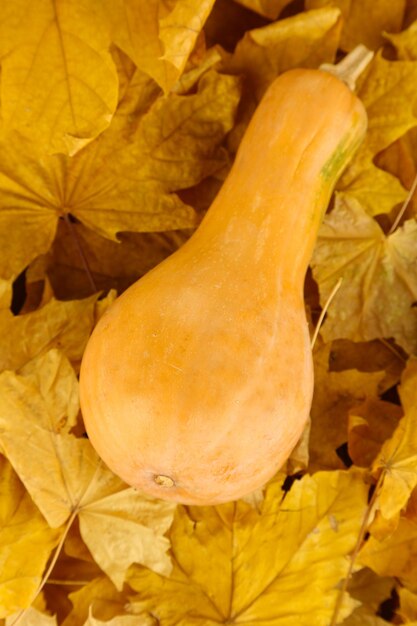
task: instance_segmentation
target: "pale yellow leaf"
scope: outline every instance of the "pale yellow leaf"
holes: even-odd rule
[[[2,339],[0,346],[0,371],[7,369],[17,370],[22,367],[30,360],[39,355],[43,354],[52,348],[60,348],[74,365],[79,362],[90,334],[95,323],[98,295],[86,299],[63,302],[54,299],[35,311],[24,315],[14,316],[8,309],[0,310],[0,332]]]
[[[319,286],[321,304],[325,304],[338,279],[343,278],[341,286],[334,298],[321,332],[326,341],[338,338],[348,338],[355,341],[367,341],[377,338],[392,338],[409,353],[417,352],[417,310],[413,305],[417,298],[417,222],[409,220],[387,237],[376,221],[371,218],[354,198],[343,196],[336,199],[336,205],[332,212],[325,217],[312,259],[313,274]]]
[[[78,382],[73,369],[69,361],[62,352],[56,349],[52,349],[29,362],[19,371],[29,385],[39,390],[45,402],[45,406],[50,416],[56,432],[69,431],[76,423],[79,407],[79,397]]]
[[[90,613],[83,626],[157,626],[157,622],[156,619],[149,615],[140,616],[136,615],[119,615],[114,617],[109,620],[105,621],[100,620],[94,617],[92,612],[90,609]]]
[[[22,485],[9,463],[0,454],[0,618],[3,618],[29,606],[33,599],[41,580],[47,562],[53,549],[59,540],[59,531],[50,529]]]
[[[126,570],[133,563],[143,563],[156,572],[167,575],[171,570],[171,562],[166,553],[170,546],[168,539],[163,535],[171,525],[175,505],[141,495],[132,488],[125,488],[113,494],[101,496],[93,488],[82,507],[79,514],[80,532],[95,560],[111,579],[118,589],[122,588]]]
[[[73,154],[104,130],[109,124],[116,107],[118,94],[117,71],[108,49],[110,41],[104,18],[99,6],[94,1],[68,0],[38,0],[35,4],[29,0],[16,0],[14,11],[24,19],[16,19],[9,3],[2,3],[0,10],[0,20],[6,39],[12,40],[2,63],[2,116],[6,129],[16,128],[34,140],[46,152],[59,152]]]
[[[53,397],[40,383],[37,387],[35,378],[22,376],[6,370],[0,376],[0,440],[3,450],[51,527],[58,527],[65,523],[74,511],[78,512],[81,535],[97,563],[109,576],[118,588],[122,588],[125,571],[131,563],[142,563],[161,573],[167,574],[172,567],[167,552],[170,542],[163,535],[170,526],[175,505],[143,496],[127,486],[104,466],[87,440],[79,439],[56,426],[56,417],[61,417],[63,396],[69,398],[67,388],[73,384],[65,376],[56,380]],[[48,368],[47,358],[40,358],[37,365],[42,375],[41,366]],[[56,412],[50,402],[54,396],[56,403]]]
[[[46,614],[33,607],[28,607],[26,611],[22,614],[18,614],[10,616],[6,619],[5,626],[14,626],[15,623],[21,626],[57,626],[57,621],[56,616]]]

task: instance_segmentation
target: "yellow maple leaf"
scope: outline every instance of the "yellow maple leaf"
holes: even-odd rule
[[[402,415],[402,410],[398,405],[369,397],[364,403],[353,408],[349,414],[348,441],[348,448],[349,456],[355,465],[363,467],[369,467],[377,456],[385,440],[391,436]]]
[[[57,626],[57,617],[45,613],[34,607],[28,607],[26,611],[22,614],[13,615],[7,618],[6,621],[5,626],[13,626],[14,623],[19,624],[19,626]]]
[[[400,388],[400,395],[405,414],[393,434],[383,445],[372,466],[373,475],[378,476],[383,472],[383,480],[378,497],[378,504],[382,516],[387,519],[395,517],[406,505],[411,493],[417,484],[417,390],[416,386],[417,378],[417,359],[410,359],[403,375]]]
[[[97,290],[107,291],[113,289],[120,293],[182,245],[188,238],[191,230],[150,233],[120,233],[118,242],[106,239],[79,223],[72,224],[71,232],[61,220],[58,225],[57,233],[51,249],[46,256],[36,259],[26,273],[26,283],[48,277],[56,297],[62,299],[87,297],[91,292],[91,285],[79,252],[79,244],[81,245]],[[76,230],[76,239],[73,234],[72,230]]]
[[[74,365],[79,365],[85,346],[97,319],[99,307],[108,306],[114,298],[114,293],[98,304],[98,294],[82,300],[64,302],[53,299],[37,310],[23,315],[14,316],[8,308],[0,309],[0,332],[2,339],[0,346],[0,371],[7,369],[17,370],[24,366],[27,362],[55,347],[61,349]]]
[[[404,60],[417,60],[417,22],[413,22],[409,27],[400,33],[395,33],[389,32],[384,34],[385,39],[389,41],[395,48],[399,59]]]
[[[361,205],[353,197],[339,196],[333,211],[325,217],[312,259],[313,274],[319,286],[321,304],[326,302],[338,279],[343,278],[341,286],[333,300],[321,332],[326,341],[342,337],[357,341],[367,341],[377,338],[394,338],[398,344],[410,353],[417,352],[417,311],[413,305],[417,298],[417,276],[414,270],[417,260],[417,222],[409,220],[391,234],[385,235],[377,222],[366,213]]]
[[[393,578],[377,576],[373,571],[367,568],[363,568],[353,575],[349,582],[349,591],[350,595],[361,603],[346,620],[343,621],[343,626],[387,626],[387,622],[377,616],[383,602],[390,599],[392,591],[395,585],[395,581]]]
[[[197,92],[187,96],[172,94],[165,98],[159,97],[153,81],[136,72],[129,89],[109,129],[73,158],[60,155],[42,157],[36,147],[15,133],[0,142],[0,246],[4,252],[0,260],[0,276],[9,277],[16,275],[37,256],[46,252],[51,246],[59,219],[71,214],[103,236],[116,240],[116,234],[121,231],[157,231],[195,226],[196,213],[173,192],[191,186],[225,165],[225,153],[219,147],[226,133],[232,125],[240,91],[239,78],[218,74],[212,71],[201,78]]]
[[[417,157],[417,128],[413,127],[404,135],[397,140],[376,156],[375,163],[378,167],[393,175],[398,179],[405,189],[410,190],[413,184],[416,175]],[[402,204],[398,206],[398,210],[402,213],[402,221],[415,217],[417,213],[417,201],[414,193],[408,202],[404,212]],[[395,219],[393,215],[392,221]]]
[[[180,76],[202,28],[214,4],[214,0],[174,0],[170,2],[159,0],[106,0],[104,6],[110,21],[113,41],[128,55],[132,58],[139,69],[147,73],[167,92],[169,91]]]
[[[0,619],[29,606],[40,584],[44,569],[52,551],[58,542],[60,531],[50,529],[22,485],[9,463],[0,454]]]
[[[406,623],[414,619],[417,624],[417,593],[414,593],[410,590],[404,587],[403,587],[398,590],[400,605],[398,613],[404,621]]]
[[[66,377],[58,378],[54,383],[55,388],[53,396],[59,400],[55,413],[50,403],[51,393],[45,399],[43,386],[36,387],[32,378],[5,371],[0,376],[0,423],[1,427],[0,441],[5,454],[10,461],[35,502],[51,527],[55,528],[71,522],[77,514],[82,537],[96,561],[118,587],[122,587],[125,569],[133,562],[142,562],[157,571],[167,573],[171,567],[169,558],[166,553],[170,543],[163,535],[171,523],[174,505],[142,496],[111,473],[100,461],[88,440],[76,438],[64,428],[57,428],[56,417],[61,410],[61,398],[68,395],[67,387],[73,384]],[[47,360],[38,357],[35,364],[40,380],[47,365]],[[39,465],[36,459],[43,459]]]
[[[339,372],[329,372],[330,344],[326,344],[314,351],[315,385],[315,391],[311,411],[312,420],[309,445],[310,457],[309,467],[311,472],[320,469],[340,469],[345,466],[337,454],[337,449],[347,442],[348,436],[348,413],[351,408],[363,402],[367,398],[377,398],[380,383],[384,375],[384,372],[361,372],[356,369],[349,369]]]
[[[109,124],[116,108],[118,93],[117,72],[109,51],[110,40],[105,18],[98,5],[94,1],[66,0],[57,3],[52,0],[40,0],[35,4],[27,0],[16,0],[12,4],[4,3],[0,4],[0,36],[3,40],[2,79],[2,117],[6,129],[16,128],[34,140],[43,152],[59,152],[73,154],[104,130]]]
[[[12,299],[12,281],[10,280],[0,279],[0,311],[9,309]]]
[[[174,563],[173,573],[169,578],[161,577],[143,568],[132,567],[127,581],[140,594],[131,602],[132,610],[147,610],[158,619],[161,626],[183,623],[188,625],[230,623],[265,624],[325,626],[329,623],[337,596],[336,584],[347,574],[346,556],[354,546],[366,502],[366,488],[358,474],[335,471],[308,476],[295,482],[285,498],[279,481],[271,483],[259,512],[242,501],[215,507],[180,507],[170,533]],[[344,617],[353,609],[355,603],[346,597],[340,616]]]
[[[238,43],[232,56],[223,63],[225,71],[243,75],[245,79],[242,102],[240,103],[238,123],[233,129],[229,138],[229,144],[235,151],[259,101],[269,85],[281,72],[297,67],[315,67],[324,62],[332,62],[336,53],[340,34],[340,11],[331,8],[299,14],[273,23],[263,27],[248,31]]]
[[[417,526],[416,521],[404,518],[400,518],[399,523],[395,531],[381,541],[371,536],[364,545],[358,557],[358,562],[362,565],[370,568],[380,576],[390,576],[397,577],[403,585],[417,592]]]
[[[329,371],[343,371],[347,369],[355,369],[365,372],[378,372],[385,371],[385,376],[381,381],[379,387],[379,392],[383,393],[397,384],[400,380],[401,374],[405,366],[406,358],[399,352],[392,349],[391,345],[375,340],[368,342],[355,342],[345,339],[341,339],[332,341],[329,357]]]
[[[81,587],[80,589],[69,594],[69,599],[72,605],[72,609],[62,622],[62,626],[82,626],[88,618],[91,610],[96,618],[102,621],[106,621],[125,613],[125,608],[128,603],[128,594],[126,590],[121,591],[116,588],[109,578],[102,576],[94,579]]]
[[[398,0],[394,2],[390,0],[380,0],[376,3],[372,0],[306,0],[306,9],[330,6],[339,8],[342,12],[344,23],[341,41],[341,48],[345,51],[349,51],[359,44],[363,44],[372,49],[378,49],[383,42],[383,35],[386,31],[393,32],[400,30],[403,20],[406,4],[405,0]]]
[[[332,8],[325,8],[318,10],[305,12],[247,32],[237,45],[232,57],[226,64],[226,68],[231,71],[244,74],[255,94],[258,101],[271,82],[282,72],[297,67],[318,67],[321,63],[333,61],[338,47],[341,27],[340,10]]]
[[[359,200],[368,213],[375,215],[391,211],[395,204],[405,199],[406,192],[397,179],[374,165],[373,160],[376,154],[384,149],[417,124],[415,109],[416,95],[414,86],[417,79],[417,61],[389,61],[378,52],[367,71],[359,81],[358,94],[367,109],[368,119],[368,131],[364,141],[356,157],[339,182],[337,188]]]
[[[140,616],[136,615],[118,615],[107,621],[99,620],[93,616],[92,612],[91,612],[84,624],[84,626],[157,626],[157,622],[152,616],[148,615],[144,615]]]

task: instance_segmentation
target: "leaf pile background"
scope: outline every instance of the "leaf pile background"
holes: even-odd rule
[[[292,0],[108,0],[98,3],[88,0],[10,0],[0,4],[0,536],[0,622],[6,626],[158,626],[204,626],[235,623],[250,626],[417,624],[417,200],[411,195],[417,174],[417,3],[413,0]],[[341,178],[322,226],[305,285],[305,299],[312,331],[329,296],[340,278],[342,283],[330,305],[314,351],[316,384],[310,425],[288,463],[263,490],[238,501],[215,507],[181,507],[146,497],[124,484],[101,463],[86,437],[79,408],[77,375],[85,344],[100,315],[122,291],[187,240],[222,185],[250,117],[270,82],[286,69],[332,63],[361,42],[376,52],[372,62],[358,81],[357,92],[367,108],[370,129],[357,155]]]

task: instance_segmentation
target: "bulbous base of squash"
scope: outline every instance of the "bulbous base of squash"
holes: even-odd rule
[[[259,467],[249,475],[248,468],[238,468],[224,472],[222,467],[214,468],[211,475],[201,474],[201,468],[195,468],[193,477],[187,476],[182,480],[179,475],[175,481],[175,477],[145,471],[135,477],[125,474],[125,480],[139,491],[154,497],[187,505],[216,505],[239,499],[263,487],[267,481],[271,479],[282,466],[291,454],[292,449],[298,441],[298,437],[291,449],[281,450],[275,455],[271,454],[272,458],[259,459]],[[301,427],[299,437],[304,429]],[[250,464],[253,469],[253,458]]]
[[[176,261],[175,273],[168,284],[164,277],[165,269],[161,266],[124,293],[101,319],[89,341],[82,363],[80,385],[83,416],[91,442],[106,464],[127,483],[152,496],[185,504],[217,504],[237,499],[263,486],[284,464],[300,437],[309,415],[313,389],[313,370],[309,336],[302,297],[260,291],[249,298],[237,290],[230,300],[230,280],[217,281],[215,289],[204,278],[188,279],[181,272],[183,266]],[[190,292],[199,306],[189,307]],[[225,290],[229,291],[229,300],[226,306]],[[159,280],[164,281],[164,290],[159,288]]]

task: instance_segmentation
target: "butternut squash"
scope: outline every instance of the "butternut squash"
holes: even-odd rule
[[[322,70],[294,69],[279,76],[265,94],[248,127],[227,180],[194,235],[180,249],[123,293],[98,323],[90,339],[83,358],[80,379],[82,411],[90,440],[106,464],[129,484],[153,496],[190,504],[213,504],[236,499],[262,486],[285,462],[300,437],[309,414],[313,389],[313,371],[310,340],[303,299],[303,282],[323,214],[326,210],[334,184],[362,139],[366,128],[366,113],[360,101],[340,79]]]

